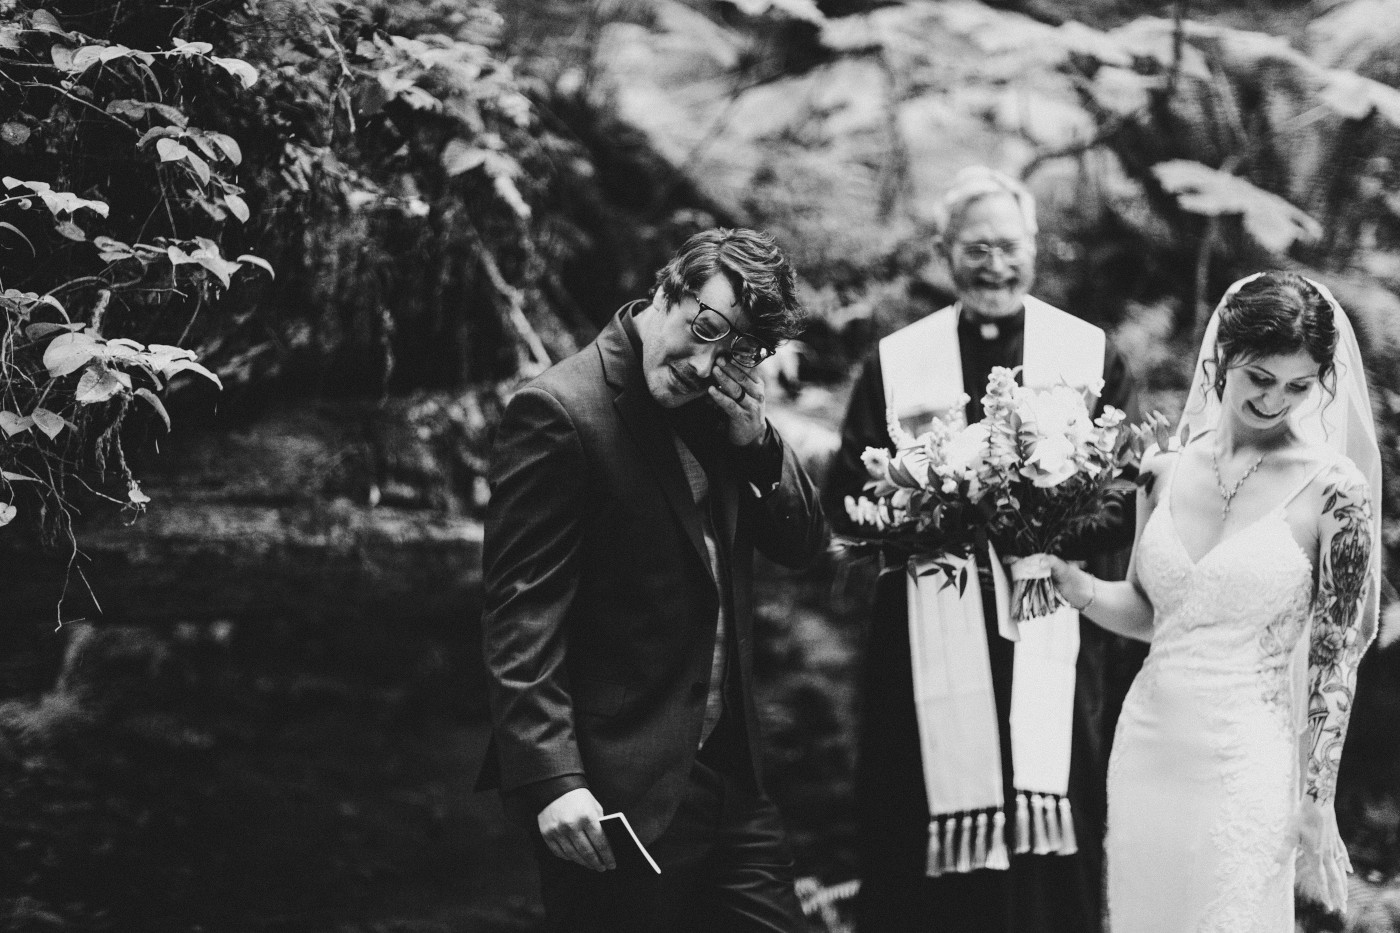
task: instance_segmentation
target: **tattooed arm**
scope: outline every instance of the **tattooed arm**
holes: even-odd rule
[[[1361,637],[1360,614],[1366,592],[1372,548],[1376,546],[1371,534],[1371,504],[1368,484],[1358,471],[1348,464],[1332,472],[1322,498],[1323,508],[1319,531],[1319,572],[1313,608],[1309,662],[1308,739],[1310,743],[1306,779],[1306,794],[1318,803],[1331,804],[1335,794],[1338,769],[1354,698],[1357,666],[1366,646]]]

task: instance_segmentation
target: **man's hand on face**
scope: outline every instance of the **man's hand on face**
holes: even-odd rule
[[[708,389],[709,395],[727,418],[727,438],[735,446],[747,446],[763,438],[766,426],[764,411],[764,384],[752,370],[747,370],[726,359],[718,363],[713,370],[715,385]]]
[[[614,857],[600,823],[604,810],[588,788],[577,788],[562,795],[543,808],[537,816],[538,827],[547,847],[556,856],[598,872],[614,869],[616,865]]]

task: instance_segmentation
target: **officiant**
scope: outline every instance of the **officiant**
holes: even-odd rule
[[[984,546],[976,557],[976,584],[951,598],[938,573],[919,577],[902,566],[887,567],[878,580],[865,643],[856,792],[860,889],[855,916],[859,933],[938,931],[969,933],[1094,933],[1101,930],[1101,882],[1107,756],[1118,709],[1142,654],[1069,609],[1017,626],[1005,611],[1007,586],[1001,560]],[[1019,367],[1023,385],[1046,386],[1067,382],[1091,392],[1103,380],[1097,406],[1112,405],[1137,422],[1136,388],[1125,363],[1101,329],[1033,297],[1037,225],[1034,198],[1021,182],[983,166],[960,171],[944,198],[937,252],[950,271],[958,300],[881,339],[854,386],[826,488],[826,511],[838,531],[854,529],[846,522],[845,496],[859,496],[867,477],[861,456],[866,447],[891,447],[886,412],[917,436],[938,416],[979,420],[989,372],[996,366]],[[1087,558],[1097,576],[1122,579],[1134,529],[1132,497],[1127,493],[1111,505],[1106,528],[1076,543],[1066,557]]]

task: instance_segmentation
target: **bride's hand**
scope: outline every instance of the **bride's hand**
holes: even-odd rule
[[[1061,596],[1074,608],[1085,608],[1094,598],[1094,578],[1082,569],[1054,555],[1047,555],[1052,579]]]
[[[1334,810],[1330,804],[1323,804],[1306,795],[1299,804],[1295,817],[1297,849],[1295,890],[1303,899],[1320,905],[1332,912],[1345,913],[1347,899],[1347,873],[1352,870],[1349,858],[1337,828]]]

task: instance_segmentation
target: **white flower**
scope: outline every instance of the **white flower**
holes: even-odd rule
[[[858,501],[853,497],[848,495],[844,497],[844,505],[848,518],[853,522],[858,523],[862,523],[862,513]]]
[[[1075,446],[1072,441],[1062,435],[1038,438],[1032,453],[1026,459],[1026,463],[1021,470],[1021,474],[1031,479],[1035,487],[1046,488],[1056,486],[1076,473]]]
[[[884,480],[888,478],[888,468],[890,457],[889,451],[883,448],[867,447],[860,457],[869,474],[872,478]]]
[[[1105,406],[1103,411],[1095,421],[1096,426],[1107,429],[1115,428],[1122,424],[1126,417],[1126,413],[1112,406]]]
[[[946,476],[966,477],[977,472],[983,466],[988,454],[989,428],[981,422],[964,427],[947,445],[944,451],[944,469],[940,472]]]
[[[1030,429],[1036,437],[1064,436],[1077,446],[1088,441],[1092,425],[1081,393],[1073,388],[1061,385],[1044,390],[1019,389],[1016,394],[1016,406],[1024,427]]]

